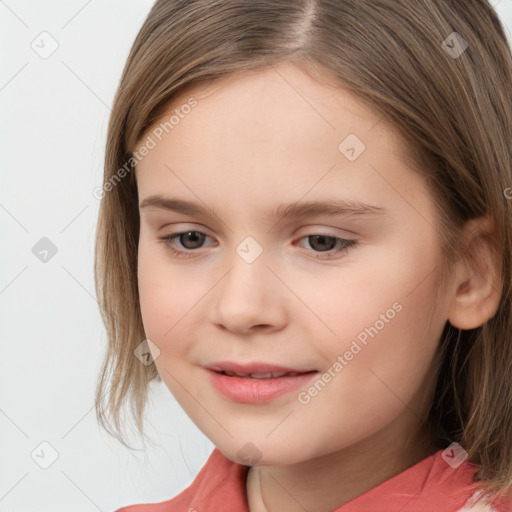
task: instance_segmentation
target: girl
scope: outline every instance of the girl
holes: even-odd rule
[[[122,405],[130,403],[141,433],[149,383],[162,380],[190,417],[216,447],[192,485],[168,502],[123,507],[122,512],[205,511],[416,512],[511,511],[512,465],[512,291],[512,59],[502,25],[486,0],[157,0],[137,37],[121,78],[110,120],[96,250],[96,285],[110,344],[98,386],[97,413],[102,425],[122,440]]]

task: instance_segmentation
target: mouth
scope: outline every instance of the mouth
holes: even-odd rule
[[[286,368],[269,365],[256,364],[243,366],[235,363],[223,363],[207,367],[214,388],[224,396],[234,401],[238,402],[255,404],[269,402],[280,396],[290,392],[308,383],[314,375],[320,373],[316,370],[303,370]]]
[[[269,363],[261,362],[255,362],[243,364],[230,361],[223,361],[208,365],[208,369],[231,376],[261,378],[277,378],[286,375],[296,375],[310,372],[318,370],[309,368],[304,369],[293,367],[287,367]]]
[[[301,375],[308,373],[313,373],[317,371],[299,372],[267,372],[259,373],[239,374],[234,372],[228,371],[215,371],[217,373],[231,377],[247,378],[258,379],[264,379],[262,380],[270,379],[274,379],[284,377],[291,377]]]

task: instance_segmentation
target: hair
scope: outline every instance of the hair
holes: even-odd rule
[[[425,177],[439,215],[438,231],[443,260],[438,270],[440,282],[446,282],[451,263],[466,255],[459,242],[462,227],[470,220],[488,216],[494,221],[496,249],[503,283],[499,308],[495,315],[478,328],[461,331],[447,322],[439,343],[437,385],[426,423],[437,446],[458,441],[477,468],[483,491],[499,495],[512,489],[512,400],[511,203],[504,192],[512,183],[512,57],[504,30],[496,13],[485,0],[253,0],[156,0],[134,41],[117,90],[108,127],[104,173],[104,193],[100,207],[96,238],[95,263],[96,290],[109,341],[96,392],[96,413],[101,425],[124,444],[121,411],[128,403],[140,434],[144,432],[144,416],[150,381],[161,381],[154,364],[145,366],[134,355],[134,350],[146,338],[140,312],[137,278],[137,256],[139,229],[138,197],[133,154],[137,144],[162,115],[174,99],[200,84],[264,69],[286,60],[324,81],[328,78],[360,99],[399,132],[410,150],[411,168]],[[455,31],[469,44],[467,50],[456,59],[441,44]]]

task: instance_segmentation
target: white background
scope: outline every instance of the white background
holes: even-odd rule
[[[91,193],[102,181],[105,138],[112,100],[130,47],[154,0],[65,0],[54,1],[0,0],[0,121],[2,184],[0,191],[0,219],[3,253],[0,269],[1,346],[0,379],[0,512],[112,511],[124,505],[167,500],[189,485],[213,449],[213,445],[191,422],[162,383],[155,387],[148,410],[148,432],[156,444],[132,453],[98,428],[94,411],[94,389],[107,341],[94,294],[93,271],[94,236],[99,203]],[[44,60],[30,47],[45,30],[59,43],[56,52]],[[45,263],[36,258],[31,249],[43,237],[50,238],[58,252]],[[512,29],[512,0],[492,0],[510,33]],[[39,443],[46,441],[58,452],[58,457],[48,469],[42,469],[31,456],[43,463],[52,450]]]

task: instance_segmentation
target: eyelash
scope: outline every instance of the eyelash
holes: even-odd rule
[[[322,236],[328,238],[333,239],[337,242],[341,242],[343,246],[335,250],[331,249],[335,252],[323,251],[315,251],[316,254],[326,254],[326,257],[322,257],[314,256],[315,259],[329,259],[343,252],[348,252],[349,249],[354,247],[358,244],[356,240],[349,239],[345,239],[331,235],[319,233],[311,235],[306,235],[300,239],[309,238],[315,236]],[[202,235],[205,234],[198,231],[193,230],[173,234],[158,238],[159,243],[161,243],[174,255],[181,258],[190,258],[196,256],[192,254],[198,251],[198,249],[193,249],[177,250],[172,245],[172,240],[188,233],[198,233]]]

